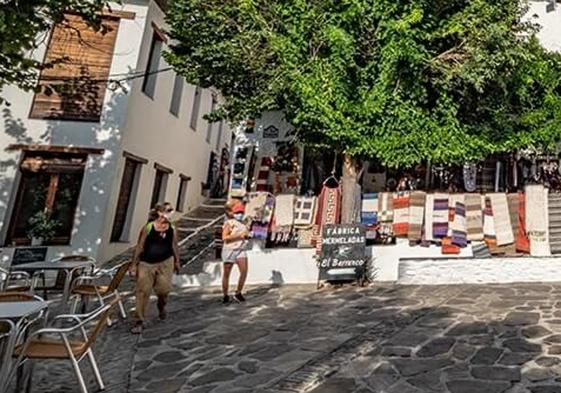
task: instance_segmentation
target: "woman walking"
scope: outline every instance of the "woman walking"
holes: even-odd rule
[[[247,226],[243,223],[244,215],[244,204],[235,200],[230,200],[225,205],[225,213],[228,218],[223,225],[222,232],[223,247],[222,251],[223,271],[222,283],[223,297],[223,303],[227,305],[230,301],[230,297],[228,293],[230,275],[234,264],[237,264],[240,274],[238,282],[237,289],[233,298],[240,303],[246,301],[242,294],[248,270],[247,257],[245,250],[249,233]]]
[[[157,296],[157,305],[160,319],[165,321],[167,314],[165,309],[172,286],[172,276],[174,271],[178,274],[180,266],[179,253],[176,233],[163,209],[155,209],[150,213],[155,219],[144,226],[140,232],[139,241],[134,252],[131,268],[131,276],[136,276],[136,323],[131,332],[138,334],[142,332],[152,289]]]

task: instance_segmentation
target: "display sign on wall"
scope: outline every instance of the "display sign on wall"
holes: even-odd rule
[[[12,265],[16,265],[20,264],[36,262],[41,262],[46,260],[47,251],[47,247],[20,247],[15,249],[14,254],[12,260]]]
[[[319,268],[319,280],[328,281],[341,281],[360,280],[364,275],[367,261],[365,227],[360,224],[343,224],[339,225],[327,225],[323,226],[322,235],[322,250],[320,259],[318,264]]]

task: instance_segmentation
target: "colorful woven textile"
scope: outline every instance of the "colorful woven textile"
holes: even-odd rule
[[[394,222],[393,221],[393,197],[392,193],[384,192],[379,194],[378,222],[390,223]]]
[[[433,224],[432,230],[434,239],[440,239],[446,237],[448,229],[449,214],[448,207],[448,194],[434,194]]]
[[[248,202],[246,205],[246,216],[252,220],[251,230],[253,233],[253,238],[259,240],[267,240],[270,225],[273,218],[273,214],[275,206],[275,198],[272,194],[261,192],[256,193],[250,193]]]
[[[295,196],[291,194],[282,194],[276,196],[276,200],[274,213],[274,217],[272,229],[272,240],[278,242],[285,242],[289,240],[294,222],[294,216]]]
[[[378,193],[366,193],[362,195],[361,223],[368,226],[372,226],[378,223]]]
[[[410,194],[409,213],[408,239],[413,242],[418,242],[422,240],[422,234],[426,193],[421,191],[415,191]]]
[[[265,208],[267,200],[268,192],[252,192],[248,194],[248,201],[245,208],[245,213],[246,217],[252,220],[261,222],[264,221],[265,212]]]
[[[526,229],[529,237],[530,245],[530,254],[533,256],[546,256],[550,255],[550,250],[548,238],[548,191],[541,185],[528,185],[525,190],[526,198],[525,202],[526,214]]]
[[[465,206],[464,202],[465,198],[464,199],[464,194],[449,194],[448,205],[448,226],[447,235],[448,237],[452,237],[452,223],[454,222],[456,209],[456,203],[461,203]],[[464,211],[465,213],[465,209],[464,207]]]
[[[470,241],[479,241],[483,240],[483,216],[482,212],[481,199],[482,199],[480,194],[465,194],[466,221],[467,239]]]
[[[407,192],[397,192],[399,193],[394,193],[393,198],[394,217],[393,222],[393,228],[395,236],[407,236],[408,232],[409,222],[409,216],[410,194]]]
[[[453,244],[462,248],[467,247],[467,242],[466,219],[465,221],[466,212],[465,205],[460,202],[455,202],[455,211],[454,218],[450,225],[452,232],[452,236],[451,240]]]
[[[519,197],[518,193],[511,193],[507,194],[507,198],[509,214],[512,227],[512,231],[514,236],[514,241],[516,244],[516,238],[519,231]]]
[[[491,193],[487,195],[490,199],[494,223],[495,235],[497,242],[497,246],[502,246],[514,243],[514,238],[508,205],[506,193]]]
[[[255,187],[256,191],[267,192],[271,190],[272,185],[269,179],[270,175],[270,171],[272,163],[272,159],[269,157],[262,157],[259,161],[259,167],[257,171],[257,178],[255,183]]]
[[[526,253],[530,253],[530,244],[528,236],[526,229],[526,218],[525,197],[524,193],[518,193],[518,222],[518,231],[516,237],[516,250],[520,252]]]
[[[557,193],[549,193],[548,198],[548,236],[551,254],[561,254],[561,194]]]
[[[318,253],[321,251],[321,233],[323,225],[336,224],[340,222],[341,204],[341,190],[340,186],[334,187],[328,187],[324,184],[318,199],[318,210],[317,208],[315,231],[314,236]]]
[[[314,231],[313,227],[309,227],[311,228],[302,228],[298,229],[297,234],[297,247],[300,248],[313,248],[313,237]]]
[[[433,233],[433,222],[434,200],[434,194],[427,194],[425,202],[424,221],[424,233],[423,235],[425,242],[431,242],[434,240]]]
[[[303,226],[307,227],[311,225],[315,222],[315,218],[317,203],[317,198],[314,196],[310,197],[300,196],[296,198],[294,213],[294,225],[299,227]]]
[[[472,250],[474,258],[490,258],[491,254],[485,242],[473,242],[472,246]]]
[[[496,238],[494,220],[491,202],[490,198],[486,196],[484,200],[483,221],[483,225],[484,239],[487,246],[490,252],[493,253],[496,251],[497,244],[496,243]]]
[[[452,239],[449,237],[445,237],[443,238],[442,239],[442,254],[447,255],[452,255],[459,254],[460,252],[460,247],[452,243]]]

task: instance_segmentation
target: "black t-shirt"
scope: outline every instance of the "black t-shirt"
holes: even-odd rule
[[[171,225],[166,231],[162,232],[157,231],[153,225],[150,225],[148,231],[149,231],[145,241],[143,250],[140,256],[140,260],[147,263],[157,263],[162,262],[173,256],[173,239],[174,231]]]

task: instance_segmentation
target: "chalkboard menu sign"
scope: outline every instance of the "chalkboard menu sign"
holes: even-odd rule
[[[322,235],[322,251],[319,263],[319,279],[327,281],[344,281],[357,280],[363,277],[367,261],[365,227],[360,224],[344,224],[340,225],[327,225],[323,226]]]
[[[47,253],[47,247],[22,247],[20,248],[16,248],[12,259],[12,265],[16,265],[20,264],[45,261]]]

